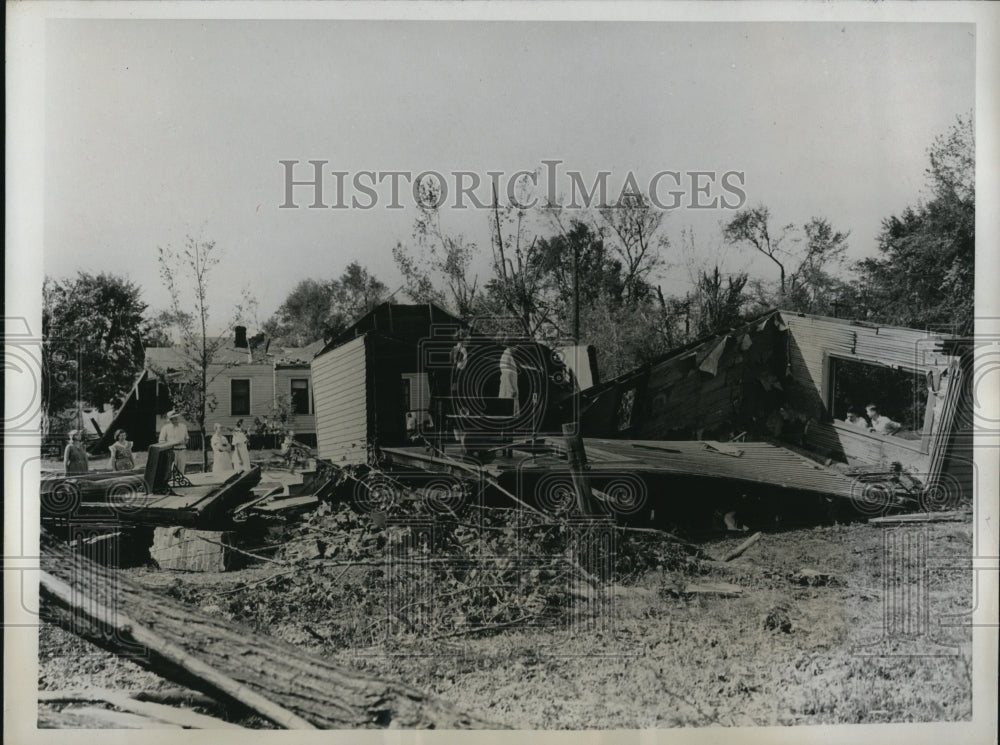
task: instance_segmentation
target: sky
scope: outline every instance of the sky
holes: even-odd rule
[[[65,278],[79,271],[119,273],[140,285],[151,309],[165,308],[169,300],[158,274],[157,247],[181,247],[187,236],[215,241],[224,254],[212,281],[211,300],[219,321],[247,286],[259,301],[259,321],[266,320],[300,279],[336,278],[350,261],[360,261],[394,289],[402,283],[390,252],[397,242],[409,242],[416,211],[404,186],[401,209],[389,209],[385,183],[373,209],[307,209],[312,191],[295,187],[300,209],[280,209],[286,195],[282,160],[301,161],[296,179],[310,174],[308,160],[325,160],[329,171],[451,171],[515,173],[554,158],[590,182],[604,169],[617,184],[632,170],[643,185],[658,171],[742,171],[747,206],[768,205],[776,226],[827,217],[837,230],[850,230],[850,259],[873,255],[881,221],[926,196],[927,148],[975,105],[975,27],[956,23],[670,23],[329,21],[71,20],[48,20],[45,33],[44,214],[45,274]],[[694,231],[698,261],[721,262],[725,269],[773,279],[772,267],[745,251],[722,246],[720,226],[734,211],[680,207],[666,216],[667,266],[658,279],[666,292],[684,292],[690,278],[680,247],[682,231]],[[482,253],[476,268],[485,277],[489,250],[488,210],[444,208],[443,227],[476,242]],[[324,183],[328,203],[334,182]]]

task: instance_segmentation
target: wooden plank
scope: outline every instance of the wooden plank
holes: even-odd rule
[[[39,703],[90,702],[105,702],[125,711],[179,727],[203,729],[245,729],[238,725],[192,711],[159,703],[138,700],[123,692],[104,689],[93,689],[84,691],[38,691],[38,699]]]
[[[715,582],[711,583],[690,583],[684,586],[679,592],[680,595],[716,595],[724,597],[737,597],[743,595],[743,588],[735,584],[720,582]]]
[[[291,497],[283,499],[275,499],[265,504],[261,504],[253,507],[253,511],[268,513],[278,513],[289,510],[306,509],[319,504],[319,499],[314,495],[304,495],[306,496]]]
[[[971,520],[971,514],[959,511],[948,511],[945,512],[915,513],[885,516],[868,519],[868,523],[878,525],[896,525],[914,523],[941,522],[962,521]]]
[[[115,711],[94,706],[84,706],[65,709],[63,713],[67,713],[91,722],[95,722],[109,729],[183,729],[178,725],[172,724],[148,717],[132,713]]]

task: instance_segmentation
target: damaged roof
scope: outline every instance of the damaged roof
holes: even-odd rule
[[[587,439],[585,443],[587,456],[594,469],[613,467],[626,468],[630,471],[650,471],[725,479],[776,486],[782,488],[848,498],[856,495],[856,480],[780,446],[764,442],[734,442]]]
[[[251,356],[251,349],[235,347],[231,343],[216,350],[212,359],[213,364],[233,365],[256,364],[272,364],[280,366],[308,366],[311,361],[323,347],[323,341],[318,341],[303,347],[269,347],[265,353],[258,347]],[[179,347],[150,347],[145,350],[146,367],[164,370],[179,369],[186,365],[187,358]]]

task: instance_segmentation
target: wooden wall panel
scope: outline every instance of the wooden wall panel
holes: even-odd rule
[[[317,434],[318,455],[336,463],[364,463],[367,459],[368,417],[366,336],[361,336],[314,359],[311,365]]]

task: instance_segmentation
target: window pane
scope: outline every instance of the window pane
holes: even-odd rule
[[[231,415],[236,416],[246,416],[250,414],[250,380],[239,380],[235,379],[231,381]]]
[[[291,379],[291,403],[292,413],[298,415],[305,415],[309,414],[309,402],[310,400],[308,379]]]

